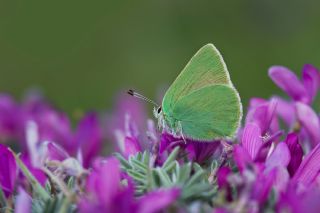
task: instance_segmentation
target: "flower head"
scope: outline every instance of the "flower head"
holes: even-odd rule
[[[0,186],[1,188],[4,192],[6,196],[10,196],[13,191],[15,187],[17,176],[18,169],[16,164],[15,159],[11,151],[5,146],[1,144],[0,145]]]
[[[308,64],[303,67],[302,82],[297,77],[292,71],[285,67],[281,66],[274,66],[269,69],[269,75],[273,81],[293,99],[293,100],[302,102],[307,104],[311,104],[315,97],[319,88],[320,84],[320,80],[319,73],[317,69],[311,65]]]

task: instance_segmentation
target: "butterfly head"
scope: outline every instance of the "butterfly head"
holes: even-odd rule
[[[160,106],[158,107],[154,107],[153,112],[154,116],[158,119],[162,116],[162,107]]]

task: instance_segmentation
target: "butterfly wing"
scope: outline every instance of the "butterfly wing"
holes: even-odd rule
[[[229,138],[233,137],[239,126],[242,114],[241,102],[238,93],[234,88],[227,85],[211,85],[192,92],[178,100],[173,109],[171,116],[180,122],[182,128],[182,132],[185,137],[202,141],[211,141],[215,139]]]
[[[228,72],[225,64],[221,55],[214,45],[208,44],[203,47],[194,55],[186,66],[170,87],[166,93],[163,100],[163,108],[164,112],[169,112],[174,106],[177,101],[186,95],[194,91],[206,86],[216,84],[220,84],[232,86]]]

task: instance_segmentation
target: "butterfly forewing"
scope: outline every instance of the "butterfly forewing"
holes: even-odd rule
[[[223,84],[232,86],[228,72],[225,64],[221,55],[217,49],[211,44],[207,44],[198,51],[192,58],[186,66],[167,91],[163,100],[163,105],[164,111],[172,109],[176,102],[184,96],[190,94],[191,92],[206,86],[216,84]]]

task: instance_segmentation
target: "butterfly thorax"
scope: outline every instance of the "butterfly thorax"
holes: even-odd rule
[[[180,137],[182,135],[182,131],[180,122],[169,114],[165,113],[162,109],[161,107],[157,108],[154,108],[154,115],[158,120],[158,128],[161,130],[171,134],[176,137]]]

